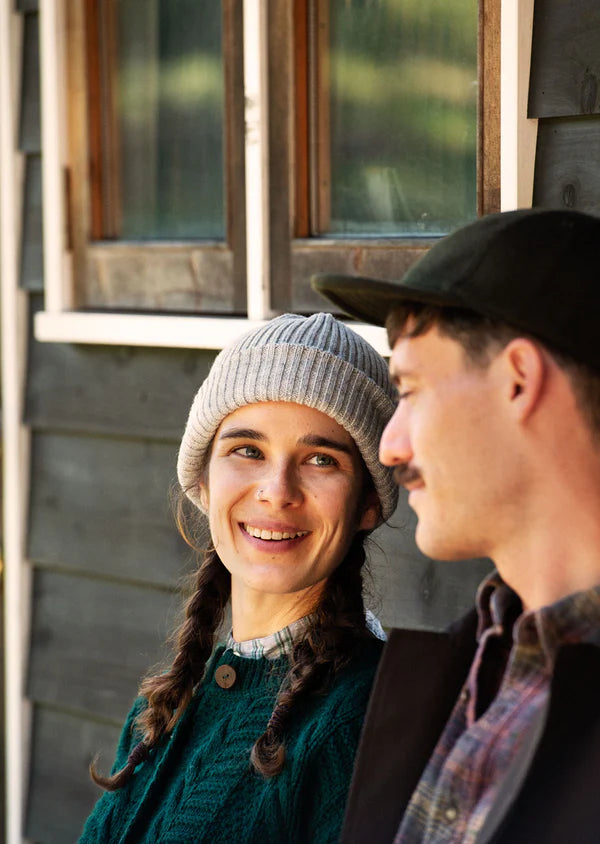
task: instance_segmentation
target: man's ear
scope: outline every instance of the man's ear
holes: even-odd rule
[[[537,406],[542,394],[546,373],[546,362],[543,351],[536,342],[525,338],[516,338],[503,349],[502,356],[506,369],[508,395],[513,411],[518,419],[523,420],[527,418]]]

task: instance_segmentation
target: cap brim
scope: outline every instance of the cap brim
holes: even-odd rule
[[[416,289],[399,283],[364,277],[328,274],[318,274],[311,277],[311,286],[341,310],[355,319],[383,327],[388,316],[395,306],[403,302],[412,301],[436,305],[450,305],[449,298],[426,290]]]

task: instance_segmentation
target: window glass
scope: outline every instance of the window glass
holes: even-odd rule
[[[224,93],[221,4],[210,0],[109,0],[110,11],[101,3],[101,41],[103,129],[103,198],[106,229],[120,239],[224,238],[225,233],[223,155]]]
[[[477,75],[477,3],[472,0],[329,0],[327,17],[328,43],[319,48],[320,81],[318,97],[329,96],[328,110],[319,130],[319,176],[316,189],[329,195],[319,199],[319,233],[361,236],[443,234],[476,216]]]

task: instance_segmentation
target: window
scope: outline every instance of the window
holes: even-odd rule
[[[311,101],[309,130],[314,152],[311,176],[312,197],[310,234],[355,237],[440,235],[476,217],[477,87],[477,6],[470,0],[447,2],[371,2],[367,0],[332,0],[309,5],[309,80]]]
[[[147,0],[141,4],[136,0],[91,0],[86,6],[88,102],[95,104],[88,110],[92,229],[94,239],[146,240],[225,239],[223,137],[225,103],[221,9],[218,3],[202,3],[195,0]]]
[[[66,9],[69,46],[67,61],[69,133],[69,207],[74,263],[75,306],[83,308],[179,312],[232,313],[245,311],[242,25],[241,4],[232,0],[144,0],[68,0]]]
[[[307,281],[313,272],[338,272],[396,278],[438,237],[479,214],[499,209],[499,58],[500,0],[371,0],[146,0],[40,0],[41,8],[56,9],[56,27],[63,32],[65,73],[64,133],[68,243],[65,250],[72,267],[68,291],[57,296],[55,310],[64,311],[64,303],[79,311],[264,317],[283,310],[306,312],[325,307]],[[264,150],[260,174],[245,171],[256,132]],[[250,86],[248,67],[262,71],[258,93]],[[262,256],[260,272],[246,262],[253,249]],[[259,107],[262,123],[252,123],[252,109]]]

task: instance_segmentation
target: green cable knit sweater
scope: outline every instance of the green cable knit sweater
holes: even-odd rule
[[[287,659],[252,659],[239,657],[222,645],[217,648],[208,667],[206,677],[170,737],[138,767],[129,783],[118,791],[102,795],[86,824],[79,844],[135,844],[139,842],[229,844],[327,844],[338,841],[355,754],[372,682],[383,642],[368,641],[336,679],[330,691],[299,704],[286,738],[286,761],[282,774],[266,780],[250,768],[249,756],[252,745],[265,728],[273,708],[278,687],[287,667]],[[129,714],[122,733],[113,770],[121,768],[139,738],[132,733],[134,720],[145,701],[138,700]],[[215,679],[215,671],[221,664],[231,666],[237,677],[229,689],[220,688]]]

